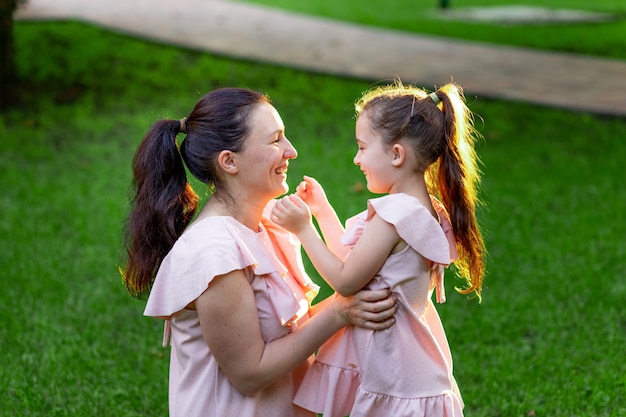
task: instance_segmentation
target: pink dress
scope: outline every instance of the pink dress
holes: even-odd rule
[[[451,226],[443,206],[433,198],[433,203],[440,217],[441,225],[417,199],[405,194],[392,194],[368,201],[368,210],[348,220],[348,229],[341,239],[345,245],[352,246],[357,242],[368,221],[375,213],[395,227],[399,235],[408,245],[405,249],[390,256],[367,287],[371,289],[390,288],[398,298],[399,306],[394,326],[382,331],[373,331],[352,327],[347,328],[336,334],[320,348],[314,363],[307,373],[294,400],[296,404],[329,417],[390,416],[397,417],[435,416],[439,417],[462,416],[463,402],[452,372],[452,358],[443,327],[431,298],[435,288],[438,302],[444,302],[443,275],[444,267],[458,257]]]
[[[245,396],[232,386],[220,368],[204,340],[196,311],[184,308],[207,289],[214,277],[236,270],[244,270],[254,291],[263,340],[268,342],[284,336],[307,320],[310,302],[318,292],[318,288],[307,276],[302,265],[299,242],[293,235],[273,224],[267,216],[271,209],[271,201],[265,211],[259,232],[252,231],[231,217],[209,217],[192,224],[177,241],[160,266],[145,309],[144,315],[165,319],[164,346],[170,338],[169,408],[171,417],[206,417],[313,416],[315,414],[292,404],[293,397],[310,363],[306,362],[279,381],[253,396]]]

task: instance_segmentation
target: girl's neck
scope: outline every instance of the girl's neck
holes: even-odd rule
[[[423,206],[429,210],[433,216],[437,217],[436,212],[432,204],[425,180],[424,175],[411,175],[405,177],[393,184],[389,192],[389,194],[403,193],[411,196],[419,200]]]

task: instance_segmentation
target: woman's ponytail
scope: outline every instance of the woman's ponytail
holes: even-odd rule
[[[138,296],[149,290],[159,265],[193,217],[197,207],[198,197],[187,181],[185,168],[176,141],[176,135],[182,130],[181,122],[177,120],[163,120],[154,124],[144,138],[136,152],[133,161],[133,176],[131,210],[126,222],[125,241],[127,260],[122,275],[128,291],[133,295]]]

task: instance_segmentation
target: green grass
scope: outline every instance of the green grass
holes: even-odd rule
[[[15,29],[20,72],[25,82],[24,105],[0,116],[2,143],[0,150],[0,261],[3,289],[0,295],[1,416],[150,416],[167,414],[168,351],[160,347],[162,322],[142,317],[143,303],[127,296],[116,271],[121,249],[120,229],[126,210],[132,153],[154,119],[187,115],[199,95],[221,85],[246,86],[270,94],[287,125],[287,134],[301,154],[290,166],[290,185],[295,186],[303,174],[313,174],[323,183],[342,219],[363,209],[368,194],[356,189],[365,182],[351,161],[354,154],[352,102],[369,83],[225,58],[145,42],[77,23],[19,23]],[[469,97],[470,106],[484,121],[477,124],[485,138],[478,147],[484,164],[484,206],[480,213],[489,252],[487,278],[483,304],[453,293],[454,277],[447,277],[448,302],[439,308],[455,359],[455,373],[466,402],[466,416],[626,416],[626,371],[622,351],[626,343],[626,282],[624,161],[626,157],[626,120]],[[583,38],[590,27],[579,27],[578,37]],[[592,7],[618,8],[617,2]]]
[[[413,0],[394,0],[383,3],[379,2],[322,0],[310,1],[275,0],[247,0],[246,2],[285,9],[297,12],[356,23],[395,29],[410,32],[491,43],[496,43],[625,59],[626,55],[626,3],[619,0],[603,0],[591,2],[587,0],[522,0],[515,2],[496,0],[451,0],[450,10],[477,7],[501,6],[515,4],[542,7],[553,9],[571,9],[614,14],[616,20],[599,24],[589,23],[507,26],[495,24],[443,20],[435,17],[439,10],[440,0],[417,1]]]

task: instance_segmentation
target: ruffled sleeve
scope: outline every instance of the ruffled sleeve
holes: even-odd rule
[[[436,263],[446,265],[450,264],[450,248],[442,228],[426,207],[421,204],[419,200],[406,194],[399,193],[369,200],[368,205],[368,219],[377,214],[385,221],[395,226],[397,232],[402,239],[417,252],[424,257]]]
[[[344,234],[340,238],[341,243],[346,246],[350,247],[354,246],[359,239],[362,234],[365,227],[367,223],[368,217],[368,211],[364,211],[350,218],[346,221],[345,230]]]
[[[349,219],[346,223],[347,231],[341,238],[343,243],[348,246],[354,246],[362,234],[368,220],[377,214],[384,220],[394,226],[399,235],[411,248],[430,261],[431,285],[437,291],[437,301],[441,303],[445,302],[445,294],[443,280],[445,267],[458,258],[456,243],[449,217],[444,207],[438,200],[431,196],[431,201],[439,217],[439,222],[431,214],[429,210],[420,203],[418,199],[403,193],[397,193],[374,199],[368,200],[368,210],[361,213]]]
[[[302,259],[301,250],[301,244],[295,235],[271,221],[270,218],[271,211],[275,203],[275,199],[268,203],[264,210],[261,222],[263,226],[266,230],[272,242],[277,256],[282,264],[284,264],[301,286],[309,303],[318,295],[320,287],[312,281],[305,271]]]
[[[201,221],[186,231],[175,244],[160,266],[149,296],[144,315],[166,319],[183,309],[201,295],[216,276],[251,267],[256,275],[267,274],[276,271],[276,267],[267,256],[257,256],[263,253],[254,233],[227,217],[211,217]]]

